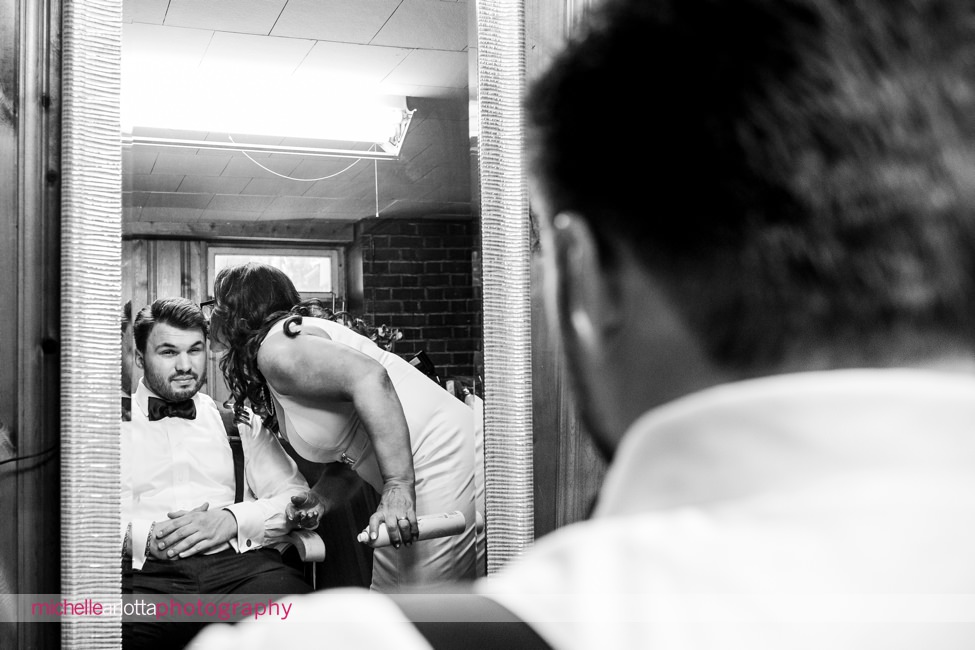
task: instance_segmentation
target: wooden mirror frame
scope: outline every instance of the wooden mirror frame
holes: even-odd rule
[[[97,599],[107,603],[120,603],[119,393],[121,272],[121,134],[119,113],[122,0],[64,0],[62,27],[63,120],[62,125],[62,365],[61,369],[62,503],[62,597]],[[495,572],[533,543],[530,282],[529,224],[522,154],[521,94],[525,78],[524,7],[520,0],[469,0],[476,15],[476,83],[473,90],[477,115],[477,155],[483,274],[485,377],[485,451],[489,573]],[[120,648],[120,617],[119,613],[102,616],[66,617],[62,623],[62,648]]]

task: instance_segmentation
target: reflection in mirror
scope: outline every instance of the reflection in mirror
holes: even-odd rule
[[[212,298],[213,279],[222,262],[275,254],[285,266],[300,256],[325,257],[329,263],[317,267],[319,281],[326,268],[329,286],[299,286],[304,297],[320,297],[335,309],[400,332],[394,351],[441,380],[461,387],[456,395],[483,397],[479,241],[469,121],[468,3],[424,0],[310,2],[301,0],[234,2],[124,0],[122,68],[123,182],[123,301],[131,301],[133,313],[159,297],[182,296],[197,302]],[[359,545],[328,538],[330,560],[320,567],[318,587],[368,583],[370,557]],[[394,112],[390,135],[336,134],[332,128],[350,117],[371,114],[370,101]],[[323,529],[362,530],[362,513],[371,513],[376,496],[364,493],[360,502]],[[219,404],[230,396],[214,358],[209,361],[207,391]],[[290,277],[300,281],[303,272],[296,265]],[[313,477],[317,468],[303,464],[306,475]]]
[[[127,300],[123,306],[120,324],[121,332],[121,407],[122,421],[131,421],[131,396],[136,384],[140,377],[140,371],[135,363],[135,345],[132,325],[134,317],[131,300]]]

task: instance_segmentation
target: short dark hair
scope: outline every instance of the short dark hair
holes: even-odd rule
[[[121,318],[121,332],[125,333],[127,329],[132,323],[132,303],[130,299],[124,303]]]
[[[134,325],[134,337],[136,347],[140,353],[145,353],[147,340],[155,324],[160,323],[187,330],[200,329],[206,337],[208,332],[206,319],[199,305],[185,298],[174,297],[158,299],[149,305],[140,310],[136,317]]]
[[[526,99],[529,164],[555,211],[576,211],[591,222],[605,254],[607,241],[624,242],[659,280],[715,362],[734,369],[759,369],[826,354],[826,364],[876,362],[897,354],[905,359],[975,346],[975,21],[971,2],[953,0],[606,0],[532,88]],[[640,151],[614,161],[614,153],[635,142]],[[633,87],[642,86],[646,100],[638,100]],[[622,121],[628,132],[609,126]]]

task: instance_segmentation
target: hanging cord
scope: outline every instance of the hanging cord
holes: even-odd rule
[[[31,454],[13,457],[0,461],[0,466],[10,463],[29,459],[44,455],[56,450],[60,447],[59,443],[41,451]]]
[[[374,170],[375,192],[375,217],[379,219],[379,208],[378,185],[378,160],[374,159]]]
[[[345,168],[333,174],[317,178],[298,178],[278,173],[261,164],[244,150],[240,150],[249,160],[262,169],[276,176],[289,180],[308,182],[316,182],[321,180],[325,180],[333,178],[347,171],[352,167],[363,159],[359,158],[355,159],[352,163]],[[228,137],[232,143],[237,144],[229,134]]]

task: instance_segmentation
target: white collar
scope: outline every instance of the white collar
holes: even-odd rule
[[[869,468],[945,468],[967,463],[969,473],[975,470],[975,377],[966,374],[906,369],[854,369],[790,374],[719,385],[679,399],[646,413],[632,425],[620,444],[601,491],[594,517],[625,514],[727,500]]]

